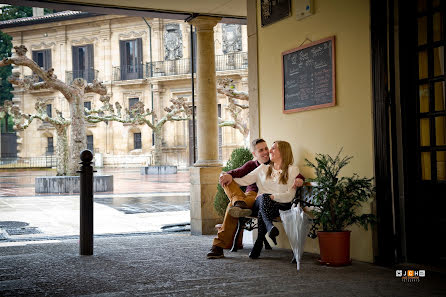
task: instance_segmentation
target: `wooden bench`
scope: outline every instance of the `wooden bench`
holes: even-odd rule
[[[239,237],[243,230],[251,231],[259,227],[257,223],[253,220],[258,218],[256,217],[249,216],[245,217],[239,217],[237,227],[233,242],[231,252],[238,252],[237,242]],[[312,189],[311,183],[306,182],[303,186],[297,189],[295,196],[292,201],[293,206],[300,203],[301,207],[313,207],[317,206],[312,203],[312,197],[311,193]],[[316,227],[314,223],[308,235],[311,239],[316,237]],[[265,249],[272,249],[265,237],[264,242]],[[280,217],[276,217],[272,222],[281,222]]]

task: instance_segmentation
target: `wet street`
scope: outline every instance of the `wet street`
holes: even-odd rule
[[[189,180],[189,171],[180,171],[176,174],[164,175],[140,175],[140,168],[94,168],[98,171],[95,175],[114,175],[114,189],[113,194],[130,194],[153,193],[170,193],[181,192],[179,193],[189,192],[190,187]],[[2,169],[0,172],[0,197],[5,196],[35,196],[34,181],[35,177],[46,176],[56,176],[56,170],[30,170]],[[45,196],[45,194],[37,194]]]
[[[164,175],[141,175],[139,168],[107,168],[98,170],[96,174],[113,175],[114,181],[114,192],[94,193],[94,235],[115,234],[144,233],[189,230],[190,214],[190,188],[188,171],[180,171],[176,174]],[[56,237],[78,236],[79,232],[79,194],[36,194],[34,188],[34,178],[41,176],[50,176],[55,175],[55,170],[1,170],[0,175],[0,245],[13,241],[50,239]]]

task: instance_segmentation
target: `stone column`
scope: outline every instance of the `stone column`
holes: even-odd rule
[[[198,149],[198,160],[191,169],[191,233],[195,235],[206,234],[215,234],[215,224],[221,221],[214,209],[213,204],[217,184],[222,165],[218,159],[218,124],[215,63],[214,34],[214,27],[220,20],[220,18],[198,16],[189,22],[195,27],[197,36],[197,86],[198,90],[197,107],[197,127]]]
[[[221,166],[218,156],[218,121],[217,106],[216,83],[215,58],[214,37],[214,33],[213,29],[220,19],[211,17],[198,17],[189,22],[196,28],[197,34],[197,76],[198,98],[197,111],[198,159],[194,166],[204,167]]]

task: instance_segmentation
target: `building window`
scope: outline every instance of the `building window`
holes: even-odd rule
[[[142,38],[131,40],[124,40],[120,41],[120,53],[121,67],[120,71],[121,75],[121,80],[140,79],[143,77],[142,52]]]
[[[47,155],[52,155],[54,152],[54,150],[53,137],[47,137],[47,151],[46,149]]]
[[[129,98],[129,109],[130,111],[132,107],[138,102],[139,102],[139,98]]]
[[[73,79],[78,78],[82,78],[90,83],[95,79],[94,60],[94,49],[92,44],[82,46],[73,46],[72,51]]]
[[[91,110],[91,101],[85,101],[84,104],[84,108],[88,110]],[[87,115],[86,111],[85,114],[86,115]]]
[[[141,133],[134,133],[134,149],[141,149],[142,147],[141,137]]]
[[[32,57],[33,61],[37,63],[39,67],[40,67],[45,70],[47,70],[51,68],[52,67],[51,54],[51,50],[49,49],[46,50],[32,51]],[[43,79],[39,77],[39,81],[43,81]]]
[[[87,149],[91,151],[92,152],[94,152],[93,145],[94,145],[93,140],[93,135],[87,135]]]
[[[46,50],[32,51],[32,57],[33,61],[37,63],[38,65],[39,66],[45,70],[46,70],[50,69],[52,65],[51,60],[51,50],[49,49]]]
[[[138,102],[139,102],[139,98],[131,98],[127,99],[129,100],[129,112],[130,112],[133,106]],[[133,118],[132,114],[131,117],[132,118]]]
[[[47,104],[46,107],[46,112],[49,118],[53,117],[52,116],[52,106],[51,104]]]

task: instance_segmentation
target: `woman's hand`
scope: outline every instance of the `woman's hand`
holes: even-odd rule
[[[271,195],[269,196],[271,200],[274,200],[274,195]]]
[[[294,189],[299,188],[297,187],[302,187],[302,186],[304,182],[301,178],[296,178],[292,187]]]

